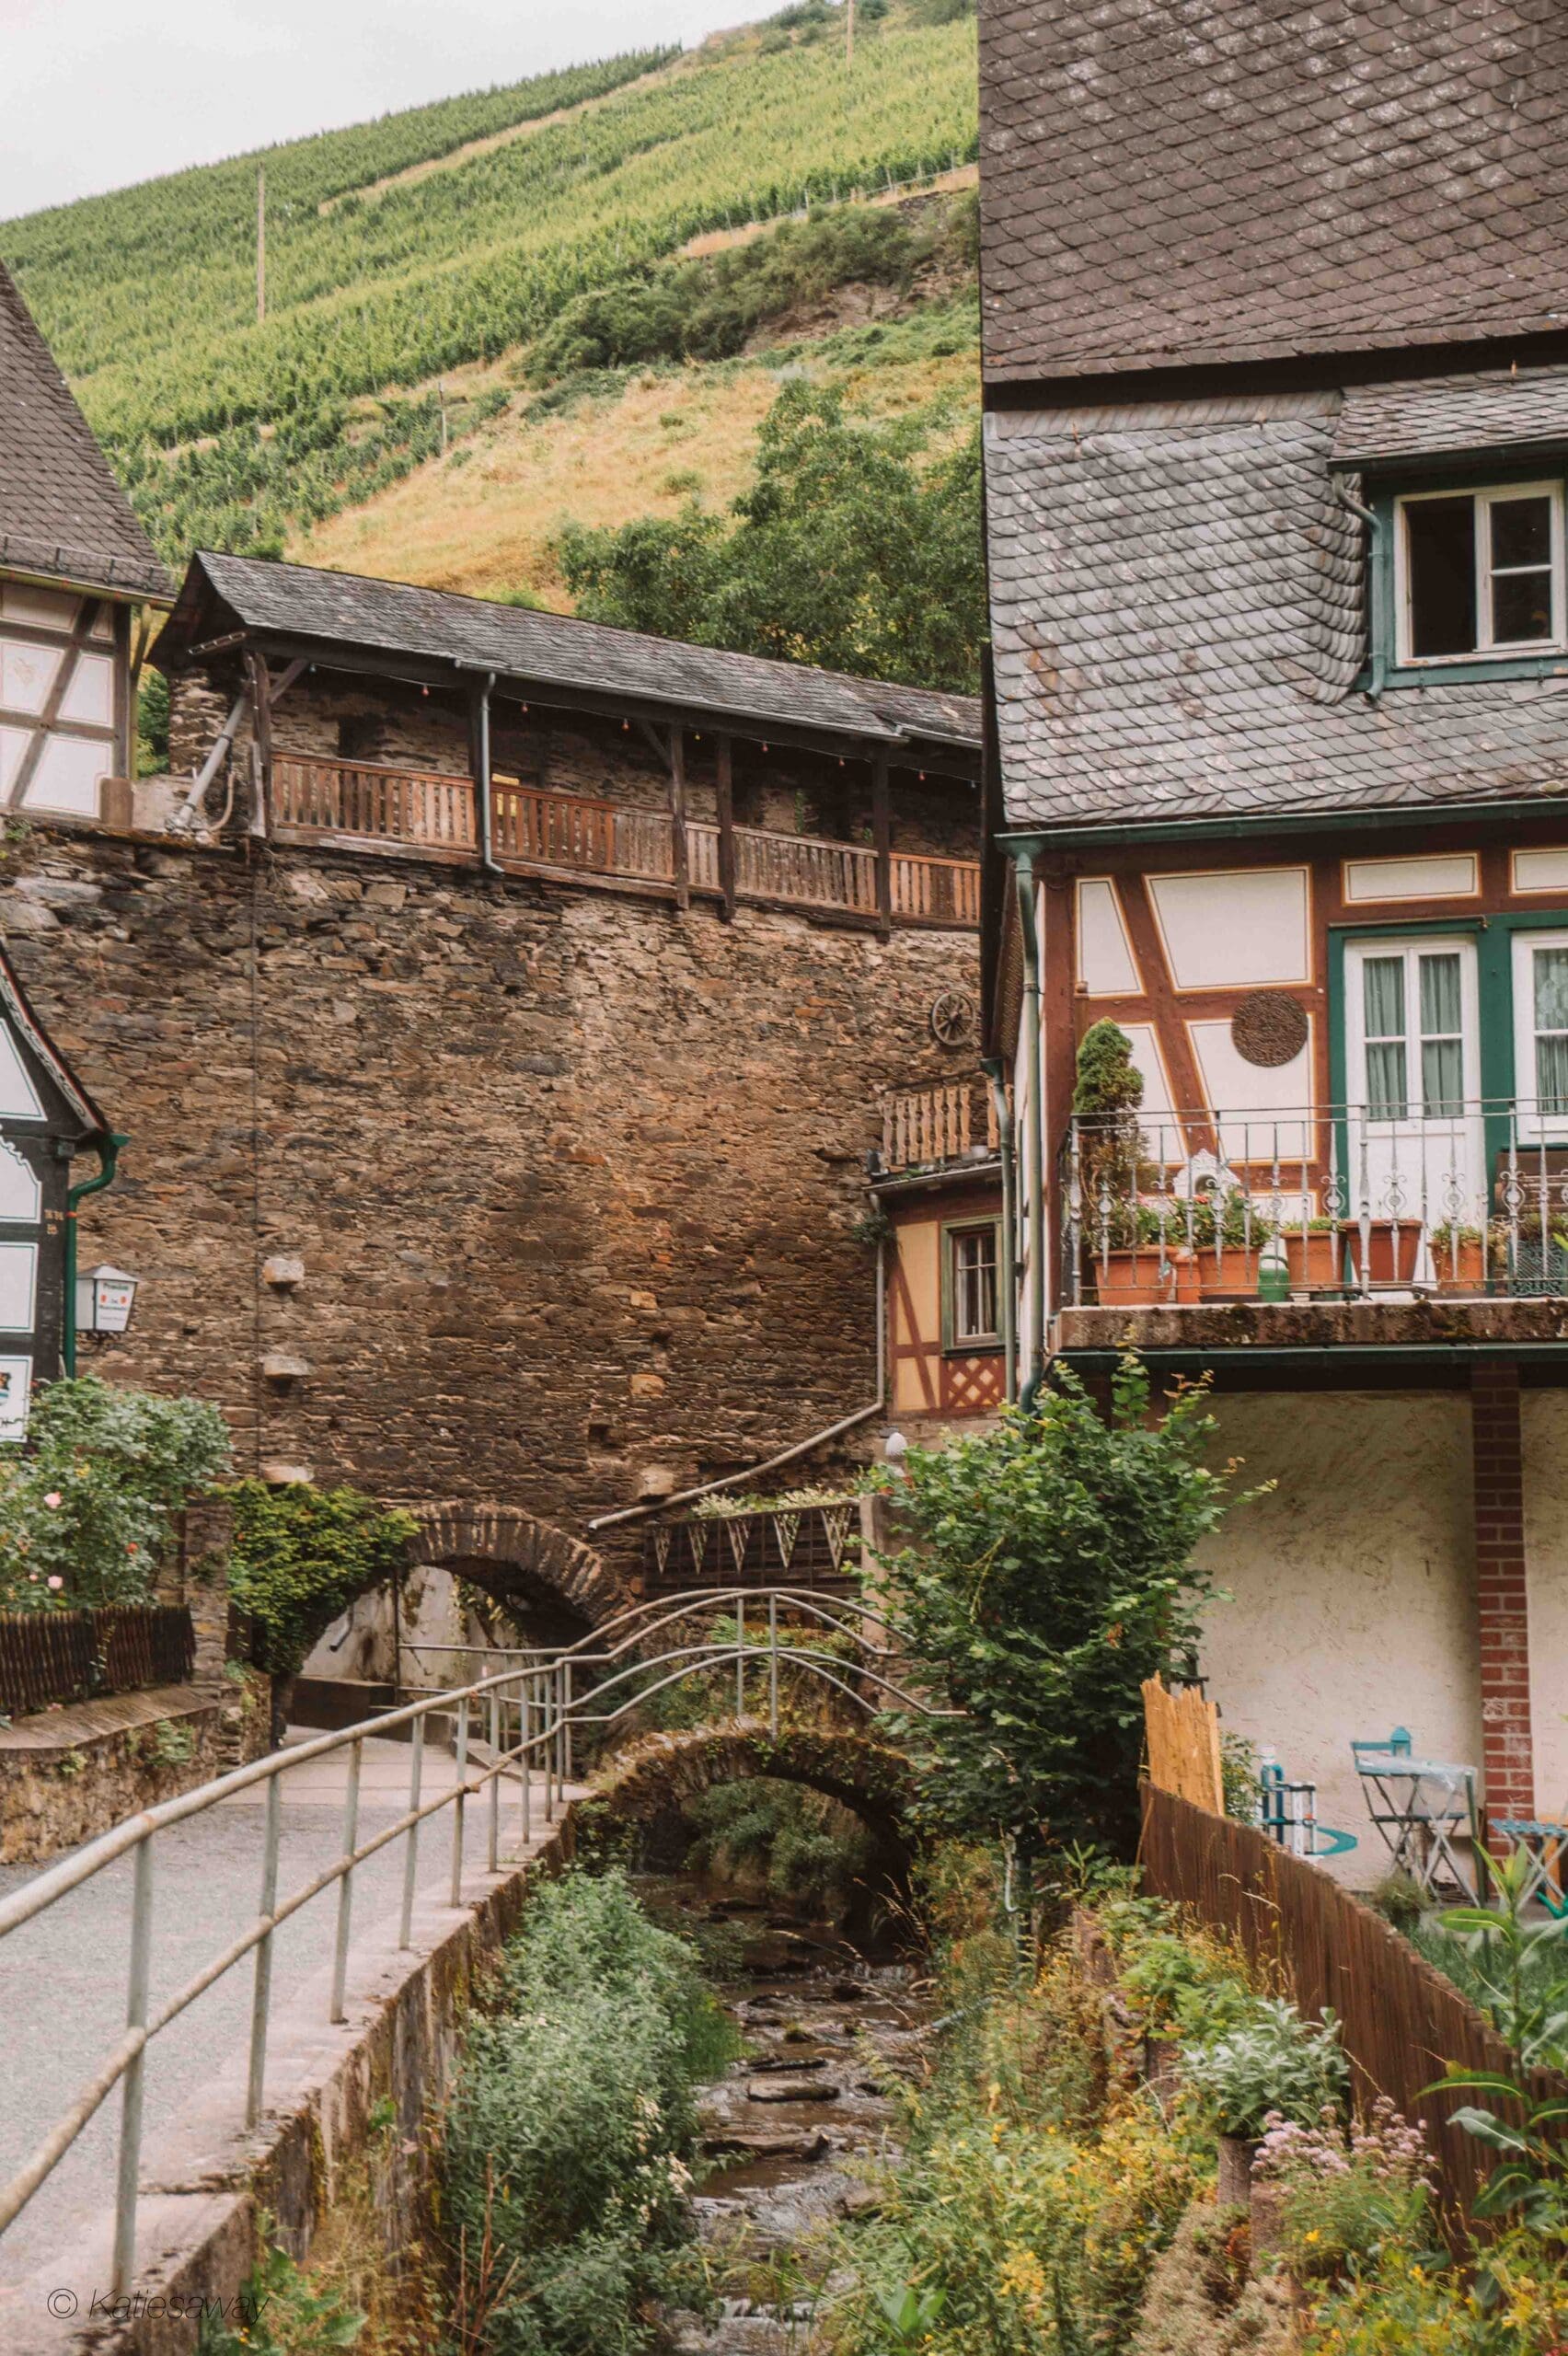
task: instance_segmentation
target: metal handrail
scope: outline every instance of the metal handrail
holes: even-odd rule
[[[571,1775],[572,1731],[582,1726],[614,1727],[668,1686],[734,1662],[737,1717],[744,1718],[746,1669],[767,1664],[769,1734],[778,1734],[780,1664],[801,1667],[872,1714],[882,1705],[848,1682],[843,1657],[780,1638],[779,1611],[806,1614],[855,1643],[855,1677],[916,1715],[945,1715],[882,1672],[895,1653],[854,1622],[875,1623],[871,1608],[789,1588],[688,1589],[681,1597],[629,1606],[572,1645],[557,1648],[486,1647],[532,1657],[454,1689],[435,1688],[350,1727],[329,1732],[234,1770],[194,1790],[139,1812],[0,1901],[0,1940],[29,1922],[128,1854],[135,1854],[125,2033],[0,2194],[0,2235],[22,2212],[116,2086],[122,2085],[111,2285],[115,2298],[128,2292],[133,2270],[145,2052],[149,2043],[248,1955],[255,1955],[245,2123],[254,2127],[262,2108],[270,2018],[272,1941],[279,1927],[336,1883],[340,1890],[329,2018],[344,2019],[355,1869],[396,1841],[407,1839],[398,1946],[411,1947],[420,1826],[449,1806],[454,1810],[449,1903],[461,1904],[467,1800],[490,1790],[487,1870],[498,1871],[502,1779],[517,1776],[521,1845],[532,1840],[532,1766],[543,1764],[545,1824],[550,1824]],[[259,1900],[255,1921],[156,2009],[150,2004],[155,1842],[158,1834],[263,1783],[267,1786]],[[347,1749],[343,1853],[282,1900],[277,1890],[283,1773]],[[392,1824],[362,1840],[358,1821],[363,1743],[408,1727],[410,1733],[409,1805]],[[430,1800],[421,1796],[427,1720],[456,1710],[455,1784]],[[673,1645],[650,1656],[647,1643],[673,1623],[727,1604],[735,1608],[735,1637]],[[476,1709],[488,1729],[489,1761],[470,1773],[469,1742]],[[746,1640],[746,1604],[767,1606],[767,1644]],[[668,1661],[669,1673],[605,1707],[617,1689]],[[482,1649],[431,1644],[415,1648],[437,1653]]]

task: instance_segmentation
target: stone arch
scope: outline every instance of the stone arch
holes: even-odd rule
[[[514,1507],[495,1503],[449,1500],[409,1507],[421,1528],[409,1546],[409,1562],[454,1568],[503,1602],[546,1595],[590,1626],[599,1625],[625,1605],[628,1596],[597,1553],[569,1534]]]
[[[594,1784],[594,1799],[614,1818],[649,1823],[717,1784],[761,1778],[801,1784],[824,1794],[853,1812],[870,1829],[885,1863],[901,1881],[906,1876],[912,1850],[908,1821],[915,1787],[914,1767],[904,1753],[861,1731],[833,1727],[786,1728],[774,1738],[763,1723],[740,1720],[717,1727],[648,1736],[612,1759]]]

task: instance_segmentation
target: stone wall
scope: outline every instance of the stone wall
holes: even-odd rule
[[[129,1143],[115,1188],[83,1206],[82,1266],[110,1259],[143,1279],[133,1327],[121,1343],[83,1345],[84,1369],[215,1400],[231,1418],[242,1469],[303,1470],[411,1503],[482,1500],[582,1535],[590,1515],[749,1462],[870,1402],[874,1387],[873,1252],[854,1234],[882,1091],[947,1073],[966,1059],[934,1045],[927,1017],[938,992],[975,981],[973,937],[900,930],[889,939],[744,907],[726,927],[714,913],[371,857],[248,847],[201,850],[40,826],[9,849],[0,887],[0,925],[39,1010]]]
[[[130,1815],[204,1784],[238,1761],[225,1758],[221,1701],[186,1685],[112,1697],[22,1719],[0,1729],[0,1864],[33,1862],[56,1855],[109,1830]]]

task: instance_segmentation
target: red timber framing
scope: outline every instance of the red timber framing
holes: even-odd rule
[[[893,1207],[895,1247],[890,1255],[887,1313],[887,1345],[893,1413],[961,1418],[993,1415],[1003,1405],[1006,1363],[1000,1346],[969,1351],[944,1345],[943,1288],[949,1229],[1000,1216],[999,1186],[958,1184],[924,1190]]]

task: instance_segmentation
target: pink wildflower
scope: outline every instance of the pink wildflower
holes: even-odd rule
[[[54,1591],[62,1590],[64,1583],[63,1576],[57,1574],[49,1576],[47,1582],[48,1588]]]
[[[56,1490],[46,1494],[43,1501],[46,1507],[52,1509],[58,1508],[63,1501],[62,1493]]]

